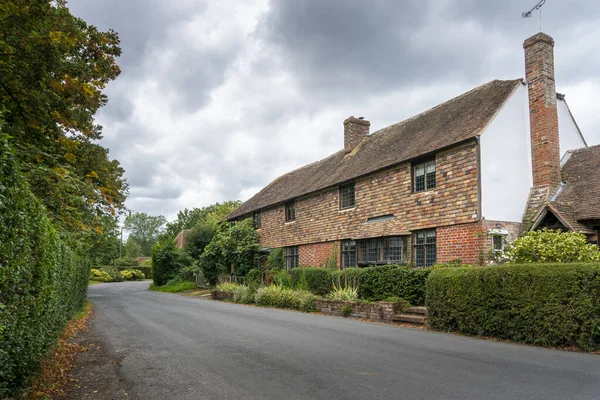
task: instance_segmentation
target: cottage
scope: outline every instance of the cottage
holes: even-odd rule
[[[361,118],[350,117],[344,121],[344,149],[324,159],[305,166],[279,177],[229,215],[228,221],[253,217],[263,248],[285,247],[287,267],[321,265],[336,253],[341,267],[408,262],[422,266],[459,259],[467,263],[485,262],[490,249],[501,251],[505,242],[512,240],[525,230],[553,227],[584,232],[594,241],[600,219],[597,203],[600,185],[600,148],[587,145],[568,107],[564,96],[556,93],[554,80],[553,39],[544,33],[538,33],[524,42],[526,79],[494,80],[409,119],[369,134],[370,122]],[[592,181],[595,189],[587,190]]]

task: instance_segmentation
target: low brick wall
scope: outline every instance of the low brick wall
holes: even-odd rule
[[[368,303],[341,301],[321,299],[316,299],[316,305],[319,310],[326,315],[343,316],[342,308],[347,305],[353,310],[348,317],[362,319],[368,319],[376,321],[392,321],[393,317],[396,313],[395,308],[395,303],[386,302]]]
[[[233,292],[225,291],[220,291],[214,290],[210,293],[212,294],[212,299],[215,300],[233,300],[234,296]]]

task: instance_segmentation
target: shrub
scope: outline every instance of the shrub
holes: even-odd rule
[[[347,304],[345,304],[345,305],[341,307],[341,313],[343,317],[349,317],[352,313],[353,309],[351,305]]]
[[[279,286],[273,285],[260,288],[256,292],[254,298],[257,305],[280,308],[288,308],[295,309],[306,312],[316,311],[316,296],[308,291],[300,290],[287,290]]]
[[[356,280],[352,281],[348,281],[347,278],[343,281],[338,277],[338,281],[333,283],[333,290],[327,294],[327,298],[331,300],[350,301],[358,301],[358,285]]]
[[[241,285],[233,290],[234,296],[234,302],[242,304],[250,304],[254,303],[254,296],[255,292],[250,286]]]
[[[296,289],[309,291],[314,294],[321,296],[325,295],[332,289],[332,274],[334,270],[325,268],[315,267],[300,267],[292,269],[291,276],[292,286]]]
[[[241,285],[234,283],[222,283],[217,285],[216,286],[216,290],[219,291],[232,292],[240,286],[242,286]]]
[[[89,279],[95,281],[104,282],[108,282],[112,281],[110,276],[107,272],[100,269],[91,269],[90,271],[90,275]]]
[[[121,258],[118,258],[113,261],[113,265],[117,267],[126,267],[137,266],[137,262],[135,258],[129,257],[125,257]]]
[[[143,260],[139,266],[140,267],[151,268],[152,266],[152,260],[150,259],[145,259],[147,260]]]
[[[586,349],[600,349],[600,264],[530,264],[444,269],[433,270],[427,283],[427,303],[429,324],[436,329],[482,336],[490,336],[520,342],[549,346],[576,346]]]
[[[119,267],[120,272],[121,271],[132,270],[136,270],[140,272],[144,275],[144,278],[137,278],[139,279],[143,279],[150,278],[152,275],[152,269],[150,265],[150,267],[144,266],[139,266],[135,268],[123,267]]]
[[[16,162],[5,138],[0,135],[0,399],[16,395],[25,385],[29,376],[39,369],[41,359],[46,355],[67,322],[84,304],[90,273],[89,260],[72,246],[68,238],[55,229],[46,214],[46,210],[30,190],[20,173],[21,168]]]
[[[285,253],[283,248],[275,248],[270,251],[267,260],[267,264],[269,269],[284,269],[285,265]]]
[[[131,281],[143,279],[145,279],[145,275],[142,271],[138,270],[130,269],[132,270],[124,270],[120,271],[120,273],[124,280]]]
[[[273,275],[273,277],[272,282],[277,285],[287,289],[291,289],[292,287],[292,280],[290,274],[285,270],[279,270],[278,272]]]
[[[152,276],[154,281],[158,286],[162,286],[175,277],[181,269],[191,264],[192,260],[186,253],[176,248],[174,241],[168,238],[155,244],[152,249]]]
[[[379,301],[394,296],[403,298],[415,305],[423,305],[425,302],[425,284],[432,269],[412,269],[404,266],[392,265],[387,265],[365,268],[359,275],[359,296],[363,299],[373,301]]]
[[[194,282],[183,280],[177,279],[173,279],[163,286],[159,286],[154,283],[153,282],[148,289],[161,292],[173,293],[177,293],[195,289],[196,287]]]
[[[514,263],[532,263],[536,262],[547,263],[560,263],[600,261],[600,253],[597,246],[588,243],[585,235],[580,233],[572,232],[563,232],[544,229],[540,231],[532,231],[517,239],[508,247],[507,254],[510,261]]]
[[[246,281],[248,285],[253,286],[258,286],[262,285],[262,274],[263,270],[261,269],[251,269],[246,275]]]

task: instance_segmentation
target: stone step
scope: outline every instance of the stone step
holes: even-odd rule
[[[406,311],[407,314],[414,314],[427,315],[427,307],[421,306],[413,306],[407,308]]]
[[[417,314],[398,314],[394,316],[393,321],[398,322],[406,322],[416,324],[425,324],[427,318],[423,315]]]

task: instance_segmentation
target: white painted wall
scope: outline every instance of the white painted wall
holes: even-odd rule
[[[567,151],[586,147],[584,142],[571,115],[570,114],[566,102],[563,100],[557,100],[558,119],[559,131],[559,142],[561,158],[564,156]]]
[[[488,220],[521,222],[530,189],[533,183],[531,161],[528,94],[526,85],[520,85],[515,90],[504,106],[480,137],[481,161],[481,203],[482,216]]]

